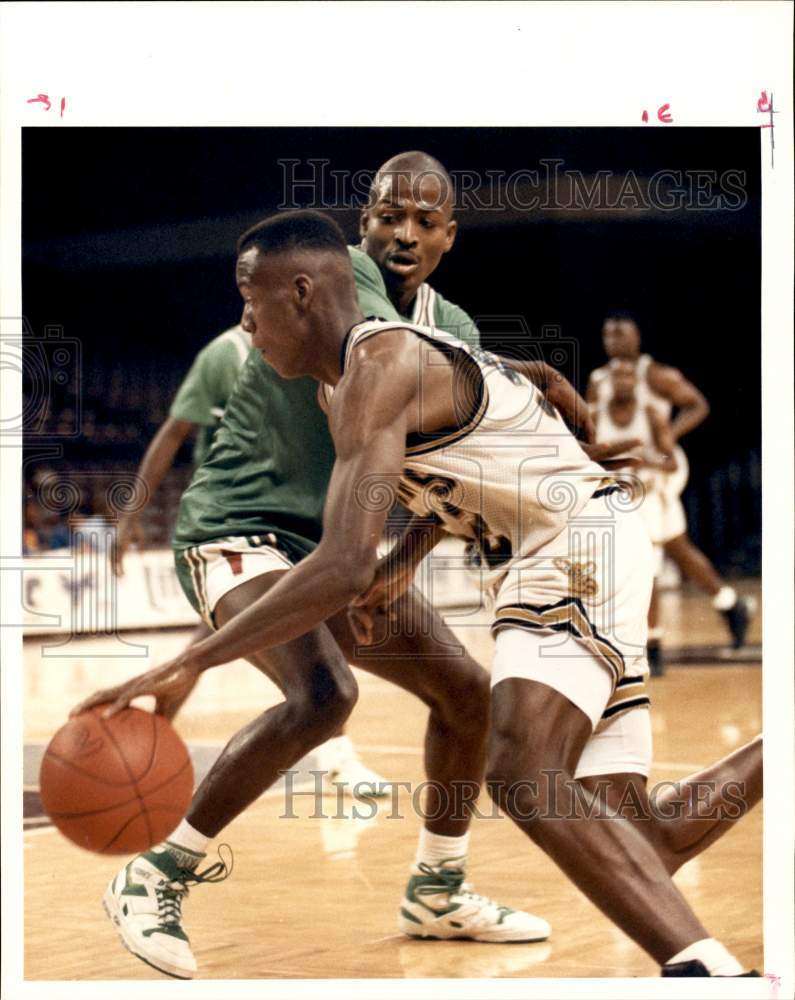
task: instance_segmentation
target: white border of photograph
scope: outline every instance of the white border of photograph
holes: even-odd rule
[[[699,128],[764,125],[756,104],[763,90],[775,95],[775,167],[771,166],[769,129],[762,134],[763,206],[763,505],[765,800],[764,805],[765,971],[782,977],[778,996],[793,996],[793,622],[792,164],[792,6],[789,2],[635,3],[329,3],[9,3],[0,8],[0,210],[2,214],[0,317],[21,317],[20,127],[198,125],[639,126],[643,109],[650,110],[649,128],[672,127],[658,122],[655,109],[668,103],[674,126]],[[669,980],[446,980],[126,982],[23,982],[21,759],[22,731],[21,628],[0,628],[2,663],[2,742],[3,998],[62,998],[153,997],[410,998],[651,997],[684,996],[680,985]],[[21,443],[7,436],[0,451],[2,494],[0,582],[4,626],[19,619]],[[688,981],[686,997],[776,996],[771,981]],[[21,411],[20,373],[2,369],[2,419]],[[723,344],[725,378],[744,378],[742,342]],[[365,85],[385,79],[399,84],[400,108],[393,107],[386,87]],[[52,109],[28,101],[42,92],[50,95]],[[406,44],[408,30],[416,34],[417,44]]]

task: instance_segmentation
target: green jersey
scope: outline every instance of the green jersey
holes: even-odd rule
[[[250,352],[241,370],[209,452],[182,498],[172,544],[178,550],[230,537],[276,535],[280,546],[296,561],[310,553],[321,537],[323,505],[335,456],[326,416],[317,404],[317,381],[307,378],[284,380],[266,364],[256,349]],[[423,284],[416,297],[411,317],[401,317],[389,300],[379,267],[361,250],[349,246],[361,312],[366,316],[434,325],[478,347],[480,339],[475,324],[466,313]]]
[[[175,397],[169,411],[171,417],[198,425],[198,429],[193,454],[194,465],[198,467],[206,456],[215,433],[219,426],[239,373],[251,349],[251,336],[237,326],[220,334],[199,352]]]

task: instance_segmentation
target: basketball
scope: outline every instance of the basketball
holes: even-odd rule
[[[108,719],[102,718],[103,705],[72,718],[57,732],[46,749],[40,769],[40,786],[42,806],[60,832],[75,844],[87,850],[105,854],[128,854],[142,852],[162,840],[175,828],[186,812],[193,792],[193,768],[186,746],[164,717],[133,708],[127,708]]]

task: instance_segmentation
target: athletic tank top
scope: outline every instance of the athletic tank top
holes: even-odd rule
[[[635,365],[636,383],[636,394],[639,408],[645,411],[645,407],[650,405],[667,420],[671,418],[672,406],[669,400],[655,392],[648,383],[648,371],[654,360],[649,354],[643,354],[638,357]],[[595,370],[592,374],[591,378],[596,390],[596,401],[594,405],[597,413],[607,409],[607,405],[612,397],[611,370],[617,364],[621,363],[625,359],[612,359],[609,363]]]
[[[636,448],[627,450],[627,455],[645,460],[658,460],[661,456],[654,443],[652,428],[645,409],[641,407],[640,403],[636,402],[634,413],[630,422],[625,426],[615,423],[610,414],[609,403],[595,413],[596,441],[606,443],[635,438],[643,443]],[[658,470],[642,466],[632,471],[647,487],[657,486],[659,478]]]
[[[607,481],[604,469],[588,458],[557,412],[530,381],[487,352],[471,347],[437,329],[405,323],[365,321],[350,330],[343,348],[343,374],[349,366],[353,350],[364,341],[391,329],[409,329],[428,345],[427,364],[438,363],[438,351],[447,356],[455,368],[455,397],[463,415],[458,426],[429,433],[411,433],[407,438],[404,465],[397,492],[400,500],[415,513],[435,516],[449,533],[476,541],[483,566],[502,573],[513,561],[530,555],[565,529],[570,518],[577,516],[596,490]],[[334,389],[324,384],[322,389],[329,403]]]
[[[646,407],[650,406],[666,420],[670,420],[673,408],[671,402],[651,389],[648,380],[648,371],[654,360],[649,354],[641,354],[635,366],[636,380],[636,409],[631,423],[625,427],[620,427],[613,422],[609,410],[609,403],[613,394],[611,372],[614,365],[620,363],[620,359],[613,359],[606,365],[593,371],[592,382],[596,389],[596,401],[593,405],[597,441],[609,443],[624,438],[640,438],[644,443],[642,447],[628,453],[647,458],[660,458],[659,453],[654,444],[652,429],[646,414]],[[678,496],[685,489],[689,470],[686,454],[678,443],[673,450],[677,469],[669,473],[656,470],[641,468],[633,471],[647,486],[653,486],[669,495]]]

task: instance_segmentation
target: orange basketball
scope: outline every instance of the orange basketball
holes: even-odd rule
[[[55,734],[45,752],[40,771],[40,789],[43,808],[61,833],[80,847],[100,853],[115,854],[140,853],[162,840],[176,827],[188,808],[193,793],[193,768],[186,746],[164,717],[133,708],[125,709],[108,719],[100,717],[106,706],[99,706],[72,719]]]

